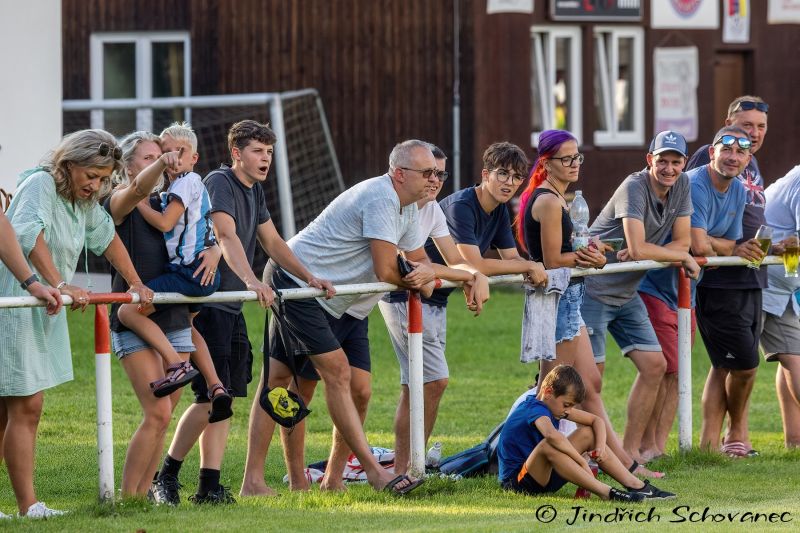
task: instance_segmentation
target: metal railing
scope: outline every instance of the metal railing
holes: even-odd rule
[[[138,295],[127,293],[90,293],[89,304],[95,305],[95,332],[97,429],[99,476],[99,496],[101,500],[111,500],[114,494],[114,482],[109,320],[105,303],[139,303]],[[409,377],[411,451],[411,473],[418,476],[424,474],[425,464],[424,436],[422,335],[423,327],[421,299],[416,291],[409,291],[408,307]],[[679,392],[678,418],[679,422],[678,438],[680,450],[686,451],[692,448],[691,337],[691,314],[690,281],[679,268],[678,300]],[[174,293],[155,293],[154,304],[204,302],[257,301],[256,293],[251,291],[233,292],[218,292],[206,297],[189,297]],[[675,267],[673,263],[646,260],[610,264],[601,269],[571,269],[571,277],[582,277]],[[336,285],[337,295],[380,293],[402,289],[390,283]],[[34,297],[0,297],[0,308],[41,307],[45,304]],[[288,300],[324,297],[324,291],[311,288],[299,288],[279,290],[281,297]],[[697,258],[700,266],[715,267],[744,266],[748,262],[740,257]],[[489,278],[490,285],[523,285],[523,275],[504,275]],[[782,259],[778,256],[767,256],[762,264],[782,264]],[[442,288],[458,288],[462,283],[442,281]],[[72,304],[70,296],[63,296],[64,306]]]

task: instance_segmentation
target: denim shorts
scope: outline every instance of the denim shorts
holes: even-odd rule
[[[152,348],[148,344],[135,333],[129,330],[118,332],[111,331],[112,347],[119,360],[133,353]],[[191,327],[168,332],[165,335],[177,353],[190,353],[194,351],[195,347],[192,341]]]
[[[580,328],[585,325],[584,321],[581,314],[581,309],[584,293],[584,283],[576,283],[569,286],[560,297],[557,310],[557,317],[555,335],[557,345],[562,342],[571,340],[580,334]]]
[[[604,363],[606,354],[605,347],[607,330],[609,331],[619,347],[623,355],[635,350],[651,352],[660,352],[661,348],[654,330],[650,322],[647,310],[640,296],[637,292],[631,300],[620,306],[604,304],[587,294],[583,298],[582,313],[590,339],[596,363]]]

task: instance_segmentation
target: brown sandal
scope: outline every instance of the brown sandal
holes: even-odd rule
[[[229,418],[233,415],[232,406],[233,398],[221,383],[215,383],[208,391],[207,395],[212,407],[208,412],[209,415],[208,420],[209,423],[215,423]],[[214,395],[217,390],[223,391],[221,393]]]
[[[167,373],[165,377],[150,383],[151,390],[155,396],[159,398],[167,396],[182,387],[190,383],[192,379],[199,375],[199,371],[194,368],[189,361],[172,364],[167,369]]]

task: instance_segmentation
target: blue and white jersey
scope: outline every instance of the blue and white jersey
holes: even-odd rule
[[[166,208],[168,203],[176,199],[180,201],[186,209],[172,230],[164,233],[168,255],[171,263],[189,265],[193,262],[198,254],[215,243],[210,216],[211,204],[209,195],[199,175],[193,172],[188,172],[174,180],[167,191],[161,193],[161,201],[162,213]]]

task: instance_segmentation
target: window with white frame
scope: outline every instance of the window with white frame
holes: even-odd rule
[[[640,145],[644,143],[644,44],[643,29],[635,27],[599,27],[594,30],[595,53],[594,62],[594,76],[595,108],[597,113],[598,127],[594,134],[594,144],[601,146],[630,145]]]
[[[189,120],[189,110],[184,108],[154,109],[147,107],[147,102],[159,98],[190,96],[190,38],[187,32],[138,32],[134,33],[95,33],[90,38],[91,83],[91,99],[96,100],[139,102],[143,105],[134,109],[109,109],[93,111],[91,117],[92,127],[103,128],[116,135],[122,135],[135,130],[159,131],[175,120]]]
[[[579,26],[534,27],[531,28],[532,44],[532,70],[531,84],[532,106],[532,146],[537,146],[539,133],[547,129],[563,129],[571,131],[580,142],[582,121],[581,82],[581,34]]]

